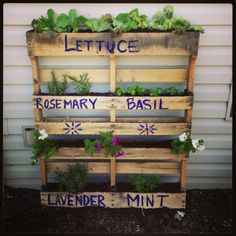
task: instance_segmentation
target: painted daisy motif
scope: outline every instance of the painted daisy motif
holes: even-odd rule
[[[62,130],[65,130],[66,131],[65,134],[70,134],[74,135],[75,134],[79,134],[79,130],[80,131],[83,129],[81,128],[80,127],[81,123],[73,122],[66,122],[64,123],[66,127]]]
[[[154,128],[154,124],[150,124],[150,125],[146,123],[147,124],[140,124],[137,130],[141,132],[140,133],[139,135],[147,135],[154,134],[154,130],[157,130],[157,128]]]

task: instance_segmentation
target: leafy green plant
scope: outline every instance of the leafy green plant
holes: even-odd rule
[[[91,87],[91,83],[89,81],[88,73],[84,73],[80,75],[80,79],[79,79],[75,76],[70,76],[66,75],[67,77],[75,82],[75,91],[80,95],[88,95],[90,91]]]
[[[182,91],[180,91],[174,87],[170,87],[166,89],[165,88],[164,93],[165,95],[178,96],[179,95],[180,96],[184,94],[184,92]]]
[[[164,92],[162,88],[153,88],[152,90],[151,88],[149,95],[152,96],[159,96],[163,95]]]
[[[75,193],[82,192],[84,188],[87,183],[87,176],[88,170],[86,165],[78,164],[74,165],[76,166],[69,166],[69,170],[66,172],[64,172],[59,169],[58,168],[55,172],[57,175],[59,179],[59,191],[62,192],[68,192]]]
[[[148,94],[148,90],[144,88],[143,88],[139,85],[136,83],[133,84],[133,85],[128,88],[128,94],[132,96],[142,96]]]
[[[111,156],[120,157],[124,156],[124,151],[122,151],[122,147],[123,146],[119,145],[119,141],[118,137],[113,135],[113,131],[109,131],[107,132],[100,132],[100,138],[95,140],[91,140],[87,139],[84,140],[85,150],[85,151],[91,155],[92,155],[96,152],[101,152],[103,148],[105,156]]]
[[[45,160],[47,160],[55,153],[57,148],[56,147],[55,141],[51,139],[47,139],[48,135],[45,130],[35,130],[34,133],[33,138],[34,136],[34,142],[32,146],[33,150],[33,156],[31,157],[32,161],[31,164],[34,166],[42,154],[45,154]]]
[[[156,187],[160,180],[160,179],[159,175],[155,175],[148,177],[144,177],[144,175],[142,174],[136,174],[134,175],[130,175],[129,178],[129,182],[133,185],[136,192],[149,192],[153,191]]]
[[[147,16],[145,15],[139,15],[139,10],[136,8],[134,9],[128,13],[121,13],[117,15],[114,19],[112,25],[113,23],[114,28],[111,30],[116,34],[120,34],[118,33],[126,32],[139,29],[145,29],[148,27],[148,23]]]
[[[125,94],[125,89],[123,88],[117,87],[116,90],[115,94],[118,96],[124,96]]]
[[[49,94],[54,95],[59,95],[59,96],[65,93],[65,91],[67,88],[67,82],[66,77],[64,74],[64,79],[62,83],[58,82],[57,75],[56,77],[55,71],[51,71],[51,76],[52,78],[50,82],[48,82],[48,88]]]
[[[92,31],[93,32],[100,32],[108,30],[111,30],[112,26],[112,16],[109,14],[105,14],[107,15],[103,15],[100,19],[94,18],[88,19],[84,22],[86,27]]]
[[[188,30],[190,31],[194,31],[198,32],[203,33],[205,32],[203,28],[201,26],[195,25],[189,25]]]
[[[205,150],[204,142],[201,138],[200,140],[198,139],[192,140],[192,139],[189,133],[183,133],[178,137],[173,140],[171,144],[172,148],[172,152],[176,154],[182,153],[186,153],[190,152],[190,151],[194,153],[198,150],[201,151]]]

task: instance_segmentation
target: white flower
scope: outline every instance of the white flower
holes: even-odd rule
[[[44,139],[48,137],[48,133],[47,135],[46,130],[39,130],[40,135],[38,139],[44,140]]]
[[[205,150],[205,146],[203,145],[199,145],[197,148],[197,150],[201,151]]]
[[[192,144],[194,148],[198,148],[199,144],[199,139],[194,139],[196,140],[192,140]]]
[[[180,135],[179,138],[180,141],[183,142],[187,139],[188,135],[187,133],[184,133]]]

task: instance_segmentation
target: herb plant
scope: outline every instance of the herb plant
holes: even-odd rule
[[[35,130],[34,135],[34,142],[32,146],[33,150],[33,156],[31,157],[32,161],[31,164],[34,166],[42,154],[45,154],[45,160],[48,160],[56,151],[56,145],[54,141],[54,140],[46,138],[48,137],[48,135],[45,130]]]
[[[90,91],[91,87],[91,83],[89,81],[88,73],[84,73],[80,75],[80,79],[79,79],[75,76],[68,76],[67,74],[67,77],[75,82],[75,91],[80,95],[88,95]]]
[[[136,83],[134,84],[130,87],[128,89],[128,94],[132,96],[142,96],[147,94],[148,90],[145,90],[147,89],[141,87]]]
[[[152,96],[159,96],[163,95],[164,92],[163,89],[159,88],[152,88],[154,89],[150,89],[150,91],[149,95]]]
[[[109,14],[105,14],[107,15],[103,15],[100,19],[95,18],[87,19],[85,22],[85,26],[93,32],[99,32],[109,30],[111,30],[112,26],[112,16]]]
[[[87,183],[87,171],[88,173],[87,167],[86,165],[78,164],[74,165],[76,166],[69,166],[69,170],[66,172],[64,172],[59,169],[58,168],[55,172],[57,175],[59,179],[59,191],[62,192],[68,192],[75,193],[82,192],[84,188]]]
[[[164,93],[165,95],[178,96],[179,95],[180,96],[184,94],[184,92],[182,91],[180,91],[174,87],[170,87],[166,89],[165,88]]]
[[[91,140],[87,139],[84,140],[85,150],[85,151],[91,155],[94,155],[94,153],[101,152],[103,149],[104,151],[105,156],[111,156],[120,157],[124,156],[124,151],[122,151],[122,147],[123,146],[119,145],[119,141],[118,137],[113,135],[113,131],[109,131],[107,132],[100,132],[100,138],[95,140]]]
[[[64,79],[62,83],[58,82],[57,75],[56,77],[55,71],[51,71],[51,76],[52,78],[50,82],[48,82],[48,90],[51,95],[59,95],[59,96],[63,94],[64,94],[64,93],[67,88],[67,82],[66,77],[64,74]]]
[[[150,192],[154,190],[159,182],[160,178],[159,175],[155,175],[148,177],[144,177],[144,175],[142,174],[137,174],[133,175],[130,175],[129,178],[129,182],[133,185],[136,192]]]
[[[118,96],[124,96],[125,94],[125,89],[123,88],[118,87],[117,89],[116,87],[116,92],[114,93]]]
[[[189,133],[183,133],[178,137],[173,140],[171,144],[172,148],[172,152],[176,154],[183,153],[187,153],[191,151],[194,153],[198,150],[201,151],[205,150],[204,142],[201,138],[200,140],[198,139],[192,140],[192,139]]]

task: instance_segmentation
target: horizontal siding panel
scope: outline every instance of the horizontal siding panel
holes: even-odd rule
[[[227,164],[221,165],[223,164],[215,164],[211,163],[209,164],[205,163],[203,164],[189,163],[187,169],[187,179],[189,175],[190,176],[194,177],[192,176],[211,177],[231,177],[232,175],[232,166],[231,164]]]
[[[232,65],[232,47],[199,47],[198,57],[197,60],[196,65],[200,66],[201,65],[218,65],[223,66]],[[129,57],[118,57],[116,62],[117,66],[126,65],[134,66],[147,65],[151,66],[176,65],[187,65],[187,58],[178,56],[174,57],[164,56],[159,57],[153,56],[149,56],[148,59],[144,56],[135,57],[131,56]],[[91,65],[95,67],[100,66],[109,65],[108,57],[92,57],[89,56],[85,57],[71,57],[67,58],[53,57],[40,58],[39,62],[41,66],[55,66],[62,65],[66,66],[70,65],[75,66],[79,64],[80,66]],[[26,47],[4,47],[4,65],[30,66],[30,61],[27,55]]]
[[[220,148],[225,149],[227,148],[230,149],[232,148],[232,135],[228,135],[226,134],[222,135],[218,134],[193,134],[190,136],[194,139],[203,139],[206,147],[206,149],[213,149],[215,148],[222,149]]]
[[[26,148],[24,147],[23,136],[21,135],[6,135],[8,136],[4,136],[3,143],[3,150],[26,150],[31,148]]]
[[[101,8],[101,4],[57,4],[4,4],[4,17],[3,19],[4,25],[30,25],[33,18],[37,18],[41,15],[46,15],[47,9],[52,8],[59,14],[63,12],[67,13],[71,8],[75,8],[80,15],[84,15],[86,17],[99,17],[105,13],[109,13],[114,16],[121,12],[128,12],[135,8],[139,8],[141,14],[145,14],[150,17],[158,11],[162,10],[166,4],[103,4]],[[170,4],[174,7],[176,15],[181,16],[189,20],[192,24],[209,25],[232,25],[232,4]]]
[[[35,117],[33,115],[32,103],[31,102],[27,103],[17,103],[17,107],[15,103],[4,103],[3,106],[3,112],[6,118],[31,118]]]
[[[186,185],[188,189],[213,189],[218,188],[216,189],[222,188],[220,189],[232,188],[232,179],[230,176],[229,178],[225,177],[221,178],[217,177],[211,177],[213,178],[207,177],[193,177],[189,176],[187,179],[187,181]]]
[[[232,80],[232,67],[230,66],[198,66],[196,67],[195,78],[195,84],[230,84]],[[27,66],[22,67],[14,66],[5,66],[3,72],[4,77],[3,77],[5,85],[24,84],[32,85],[32,80],[31,76],[32,76],[31,66]],[[53,66],[52,68],[49,69],[53,69]]]
[[[32,189],[41,190],[41,186],[40,179],[38,178],[34,179],[30,178],[23,179],[17,178],[13,179],[4,179],[4,184],[5,186],[9,186],[15,188],[25,188]]]
[[[228,122],[222,119],[193,119],[192,124],[192,133],[195,134],[228,134],[232,133],[232,123],[230,122]]]
[[[193,109],[193,118],[225,118],[226,112],[227,107],[225,102],[194,102]]]
[[[32,119],[4,119],[3,122],[4,126],[6,126],[7,133],[5,133],[9,135],[14,134],[22,134],[22,126],[34,126],[34,120]]]
[[[204,26],[205,33],[200,35],[200,40],[199,45],[202,46],[231,46],[232,44],[232,26]],[[3,43],[4,41],[4,46],[25,46],[26,44],[25,32],[32,29],[30,26],[19,26],[21,25],[16,26],[12,25],[13,26],[5,26],[4,29],[4,36]]]
[[[228,85],[195,85],[194,88],[194,101],[210,101],[214,102],[218,101],[222,102],[223,101],[228,101],[229,94],[230,90],[230,86]]]
[[[6,166],[6,164],[11,165],[24,165],[31,164],[31,160],[30,158],[33,154],[31,150],[11,150],[9,151],[4,151],[3,156],[3,162]]]

